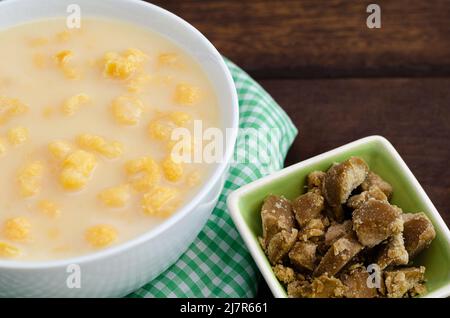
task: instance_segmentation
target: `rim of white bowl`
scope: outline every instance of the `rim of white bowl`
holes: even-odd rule
[[[227,139],[225,151],[222,160],[214,170],[207,181],[188,203],[169,218],[148,231],[132,239],[106,249],[79,256],[56,260],[30,261],[0,260],[0,269],[19,269],[23,270],[46,269],[58,267],[64,267],[70,264],[85,264],[118,254],[135,246],[137,246],[155,237],[169,228],[179,221],[200,204],[200,200],[204,198],[213,186],[225,172],[232,157],[237,137],[239,122],[238,98],[235,86],[231,74],[222,57],[212,43],[197,29],[185,20],[169,11],[153,4],[138,0],[107,0],[111,2],[122,3],[129,3],[130,5],[139,6],[144,10],[153,10],[162,15],[165,15],[179,25],[188,32],[192,32],[202,41],[209,51],[217,60],[228,85],[226,87],[231,98],[232,103],[230,106],[232,111],[231,126],[223,128],[230,128],[231,132],[227,135],[232,138]],[[4,1],[0,1],[0,10],[3,5],[10,5],[24,0],[8,0]],[[198,59],[192,56],[200,65],[202,64]],[[103,18],[109,18],[106,14]],[[114,18],[116,21],[121,19]]]

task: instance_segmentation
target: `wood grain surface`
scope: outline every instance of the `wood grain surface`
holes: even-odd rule
[[[450,224],[450,96],[450,0],[380,0],[372,1],[350,0],[294,0],[290,1],[254,0],[167,0],[153,2],[184,18],[204,33],[220,52],[231,59],[260,82],[288,114],[299,130],[299,134],[286,160],[287,166],[362,137],[375,134],[383,135],[394,145],[424,188],[448,225]],[[366,5],[375,2],[381,6],[382,29],[368,29],[366,25]],[[269,296],[270,292],[262,283],[259,296]]]

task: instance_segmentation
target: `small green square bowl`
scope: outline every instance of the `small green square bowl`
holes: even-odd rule
[[[413,260],[413,264],[426,266],[427,293],[421,297],[450,297],[450,231],[434,206],[410,170],[389,141],[380,136],[370,136],[348,144],[288,167],[244,186],[230,194],[227,203],[232,217],[249,250],[274,296],[282,298],[287,297],[286,291],[276,278],[266,257],[257,239],[262,233],[260,210],[264,198],[269,194],[283,195],[291,200],[304,192],[305,179],[308,174],[315,170],[327,170],[333,162],[341,162],[352,156],[362,157],[368,164],[370,168],[393,186],[394,190],[391,202],[400,207],[406,212],[411,213],[423,211],[430,219],[434,225],[436,232],[436,238],[429,247]]]

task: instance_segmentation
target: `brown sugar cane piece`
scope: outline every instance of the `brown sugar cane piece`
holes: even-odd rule
[[[345,287],[339,279],[326,275],[321,275],[321,276],[314,278],[310,284],[308,281],[297,280],[288,285],[288,296],[291,298],[339,298],[343,297],[345,291]]]
[[[286,256],[296,241],[297,239],[298,231],[295,229],[293,229],[289,232],[284,230],[274,235],[267,246],[266,252],[270,262],[274,265],[282,262],[284,257]]]
[[[320,216],[321,213],[324,208],[324,198],[320,195],[314,192],[308,192],[302,195],[301,195],[295,199],[292,203],[292,208],[296,219],[301,228],[307,225],[309,221]]]
[[[347,206],[353,209],[355,209],[359,208],[359,207],[370,199],[375,199],[381,201],[388,201],[388,199],[384,192],[377,186],[373,186],[368,190],[356,195],[351,196],[348,200],[347,202]]]
[[[346,287],[345,291],[344,296],[348,298],[374,298],[378,296],[377,289],[373,287],[369,287],[367,282],[369,277],[369,274],[363,266],[359,266],[342,275],[341,276],[341,281]]]
[[[286,285],[296,280],[296,275],[293,269],[289,267],[281,265],[282,264],[278,264],[272,267],[272,268],[275,275],[280,282]]]
[[[398,234],[391,237],[387,243],[382,246],[380,251],[378,255],[377,262],[381,270],[382,270],[389,266],[394,265],[406,265],[409,261],[409,257],[407,252],[405,248],[404,241],[402,234]]]
[[[359,242],[354,239],[350,238],[341,238],[334,242],[331,246],[321,260],[319,264],[314,271],[314,276],[319,276],[326,273],[329,275],[333,276],[336,274],[360,252],[364,248]]]
[[[377,186],[386,196],[389,200],[391,198],[393,191],[393,187],[387,182],[374,172],[370,171],[367,176],[367,177],[361,185],[361,189],[364,191],[367,191],[374,186]]]
[[[403,231],[403,220],[401,216],[401,211],[398,207],[393,206],[386,202],[373,199],[370,199],[354,211],[352,216],[353,226],[359,241],[362,245],[370,247],[377,245],[388,238],[394,235],[399,234]]]
[[[292,265],[300,270],[305,270],[312,271],[314,268],[316,260],[316,254],[317,244],[310,242],[296,242],[290,251],[288,255]]]
[[[324,218],[320,219],[313,219],[308,222],[305,227],[302,228],[298,235],[298,240],[300,241],[304,241],[316,239],[316,241],[321,239],[324,234],[325,229],[326,227]]]
[[[322,171],[314,171],[307,175],[307,185],[308,191],[310,191],[314,189],[318,189],[321,191],[323,183],[326,173]]]
[[[353,190],[355,189],[366,179],[369,169],[366,163],[361,158],[355,157],[351,157],[351,158],[339,164],[333,165],[327,172],[323,182],[323,191],[326,201],[334,210],[336,220],[342,221],[344,216],[341,205],[345,203]]]
[[[408,253],[410,258],[413,258],[430,245],[430,244],[436,235],[433,225],[426,215],[422,212],[418,213],[408,213],[402,215],[404,222],[404,226],[403,235],[405,243],[405,247]]]
[[[386,271],[384,273],[386,293],[387,297],[392,298],[400,298],[406,296],[410,290],[413,294],[420,293],[424,293],[426,290],[423,285],[424,279],[425,267],[421,266],[422,267],[414,267],[404,268],[396,270]]]
[[[342,223],[335,223],[329,226],[325,234],[325,239],[324,243],[329,246],[333,244],[334,242],[343,237],[353,236],[353,228],[352,230],[353,225],[351,220],[347,220]]]
[[[265,199],[261,209],[261,215],[263,235],[262,239],[260,240],[262,245],[265,250],[269,243],[274,236],[280,232],[284,230],[290,233],[294,227],[295,222],[294,217],[292,210],[291,202],[282,196],[270,195]]]

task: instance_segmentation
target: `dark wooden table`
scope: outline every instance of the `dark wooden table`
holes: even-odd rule
[[[450,0],[425,1],[421,0],[372,1],[350,0],[293,0],[289,1],[257,0],[171,0],[154,2],[187,20],[205,34],[220,52],[231,59],[261,83],[289,115],[299,130],[299,134],[286,159],[287,166],[362,137],[375,134],[384,136],[392,142],[426,191],[446,222],[450,224],[450,106]],[[381,29],[369,29],[366,25],[366,5],[376,2],[381,8]],[[262,284],[259,296],[269,295],[267,288]]]

